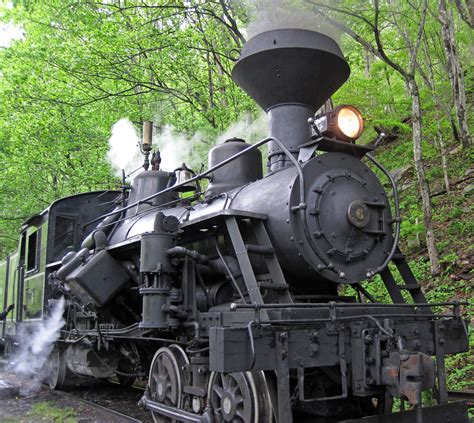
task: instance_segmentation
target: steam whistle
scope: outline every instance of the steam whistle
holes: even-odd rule
[[[153,152],[151,161],[152,169],[153,170],[160,170],[161,159],[161,155],[159,150],[155,150],[157,151]]]
[[[143,168],[147,171],[150,165],[149,157],[152,147],[153,121],[143,121],[143,137],[141,149],[145,157],[144,160]]]

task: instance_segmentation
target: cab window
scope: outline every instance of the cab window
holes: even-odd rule
[[[27,245],[26,268],[27,272],[37,269],[38,265],[39,258],[40,230],[38,230],[28,235]]]
[[[55,219],[54,234],[54,256],[55,260],[60,260],[67,250],[74,249],[75,243],[75,219],[71,217],[61,215],[57,215]]]

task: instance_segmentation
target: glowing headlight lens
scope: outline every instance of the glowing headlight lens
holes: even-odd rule
[[[337,118],[337,125],[343,134],[348,137],[354,139],[358,138],[362,132],[363,128],[363,123],[362,116],[358,110],[353,107],[349,106],[344,106],[338,111]]]

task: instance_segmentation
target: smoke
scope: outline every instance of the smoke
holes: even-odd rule
[[[63,316],[65,305],[65,301],[63,297],[55,303],[50,315],[37,326],[36,325],[33,332],[25,330],[20,336],[20,350],[13,356],[9,367],[15,374],[32,378],[36,378],[43,368],[56,342],[60,335],[60,330],[64,324]]]
[[[255,142],[265,137],[268,131],[268,121],[267,116],[262,110],[256,119],[252,119],[251,113],[245,113],[240,120],[230,125],[227,130],[217,137],[216,144],[222,143],[226,140],[233,137],[241,138],[250,143]]]
[[[109,150],[107,154],[107,158],[113,169],[115,175],[121,177],[122,175],[122,169],[125,170],[125,174],[133,176],[140,171],[140,169],[143,164],[143,156],[140,152],[139,146],[140,138],[133,124],[127,118],[122,118],[112,126],[112,134],[109,140]]]
[[[250,16],[247,32],[248,38],[253,37],[263,32],[277,29],[288,28],[304,29],[322,33],[332,38],[339,43],[340,32],[334,27],[322,20],[321,16],[317,12],[316,7],[305,0],[244,0],[243,2]],[[321,0],[316,3],[327,4],[333,6],[337,6],[337,1]]]

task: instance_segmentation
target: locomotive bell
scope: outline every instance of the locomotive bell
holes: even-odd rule
[[[176,181],[174,185],[175,191],[180,192],[185,192],[196,191],[198,187],[196,181],[192,181],[187,183],[186,182],[196,176],[194,172],[183,163],[182,166],[174,170],[176,177]],[[180,186],[179,185],[185,183],[185,184]]]

